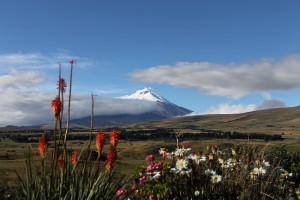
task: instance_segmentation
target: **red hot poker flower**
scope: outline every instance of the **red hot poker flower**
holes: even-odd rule
[[[70,157],[71,161],[71,164],[74,165],[77,163],[79,154],[77,151],[73,151],[71,154],[71,159]]]
[[[62,105],[62,104],[58,96],[53,100],[52,101],[51,105],[52,109],[52,110],[54,114],[55,119],[56,119],[61,111]]]
[[[109,173],[111,170],[112,166],[115,161],[117,157],[117,153],[116,148],[112,145],[110,145],[109,150],[107,155],[106,164],[106,169]]]
[[[96,136],[96,146],[98,150],[98,159],[101,155],[101,152],[105,143],[105,136],[102,130],[100,129]]]
[[[118,142],[118,137],[119,133],[115,130],[112,130],[110,133],[110,142],[115,148],[117,146]]]
[[[62,168],[63,164],[63,157],[61,154],[57,160],[57,167],[58,169]]]
[[[58,89],[59,89],[63,92],[65,92],[66,84],[65,79],[64,78],[60,78],[58,82]]]
[[[47,148],[47,143],[44,133],[39,140],[38,147],[41,157],[44,158],[45,152],[45,151]]]

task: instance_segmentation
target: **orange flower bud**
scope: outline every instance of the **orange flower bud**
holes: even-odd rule
[[[111,144],[109,148],[109,150],[107,155],[106,164],[106,168],[108,172],[110,172],[113,164],[115,161],[117,157],[117,152],[115,146],[114,146]]]
[[[65,92],[66,84],[65,79],[64,78],[60,78],[58,81],[58,89],[59,89],[63,92]]]
[[[41,138],[39,140],[38,146],[39,152],[42,158],[44,158],[45,152],[45,151],[47,148],[47,142],[44,134],[42,134]]]
[[[71,154],[71,159],[70,157],[71,161],[71,164],[74,165],[77,163],[79,154],[77,151],[73,151]]]
[[[54,114],[55,119],[57,119],[58,116],[61,111],[62,105],[62,104],[58,96],[52,101],[51,105],[52,109],[52,110]]]
[[[63,164],[63,157],[61,154],[57,160],[57,167],[58,169],[62,168]]]
[[[118,142],[118,137],[119,133],[115,130],[112,130],[110,133],[110,142],[115,148],[117,146]]]
[[[101,129],[100,129],[96,136],[96,146],[98,150],[98,157],[102,156],[101,155],[101,152],[105,143],[105,136]]]

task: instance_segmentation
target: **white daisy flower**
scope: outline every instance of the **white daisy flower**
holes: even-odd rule
[[[204,173],[207,175],[215,175],[216,173],[214,170],[208,169],[207,170],[206,169]]]
[[[199,196],[200,195],[200,191],[198,190],[197,189],[194,193],[195,196]]]
[[[262,161],[263,166],[268,167],[270,167],[270,165],[268,161],[263,160],[263,163]]]
[[[184,159],[178,159],[176,163],[176,168],[179,170],[187,169],[188,167],[188,161]]]
[[[211,179],[212,183],[217,183],[221,182],[222,178],[220,175],[215,174],[211,176]]]
[[[167,152],[165,148],[160,148],[159,150],[159,154],[162,155],[162,154],[166,154]]]
[[[261,167],[259,168],[255,168],[253,169],[253,173],[257,174],[258,175],[262,175],[266,174],[266,169],[265,169]]]
[[[174,153],[175,156],[183,156],[184,154],[184,149],[181,148],[177,148]]]
[[[200,161],[206,161],[207,160],[206,156],[202,155],[204,156],[201,156]]]

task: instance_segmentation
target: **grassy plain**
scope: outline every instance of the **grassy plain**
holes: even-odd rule
[[[257,145],[279,146],[284,145],[288,151],[300,152],[300,120],[299,116],[300,110],[300,106],[295,107],[271,109],[239,114],[225,115],[206,115],[176,118],[128,125],[121,127],[127,130],[137,130],[163,128],[171,128],[180,131],[181,133],[190,132],[199,132],[200,129],[231,131],[236,131],[242,133],[254,133],[281,134],[284,139],[283,141],[276,141],[266,142],[263,140],[239,140],[217,139],[190,141],[183,141],[179,139],[180,142],[187,142],[194,152],[205,151],[207,145],[219,144],[223,148],[229,148],[232,144],[249,143]],[[150,154],[155,155],[158,159],[158,148],[163,147],[171,149],[176,146],[175,137],[173,140],[163,141],[154,140],[138,141],[132,141],[120,140],[119,144],[117,148],[118,154],[118,158],[116,163],[117,173],[124,174],[129,177],[139,165],[145,164],[145,157]],[[19,143],[6,139],[2,138],[0,142],[0,186],[11,185],[17,185],[17,179],[15,171],[25,175],[25,155],[27,146],[31,146],[36,160],[40,159],[37,148],[37,143]],[[68,141],[68,148],[79,151],[87,147],[88,141],[73,141]],[[103,148],[103,155],[106,155],[108,144]],[[92,146],[92,150],[96,151],[95,143],[93,141]],[[48,151],[48,155],[51,155],[51,147]],[[103,167],[104,169],[104,162],[102,162]]]
[[[174,137],[174,140],[162,141],[155,140],[139,141],[132,141],[120,140],[117,149],[118,153],[118,157],[115,168],[117,173],[128,177],[133,174],[133,173],[138,166],[145,164],[145,157],[151,154],[155,156],[157,160],[161,159],[158,153],[159,148],[164,147],[170,150],[176,148],[176,141]],[[10,140],[2,140],[0,143],[0,186],[14,186],[18,184],[15,171],[17,171],[21,174],[25,174],[25,157],[27,146],[31,146],[33,150],[33,155],[37,161],[40,159],[36,143],[29,143],[25,144],[21,143],[17,143]],[[296,139],[292,137],[287,137],[285,140],[281,141],[266,142],[262,140],[239,140],[217,139],[190,141],[183,141],[179,139],[179,143],[188,143],[193,152],[205,151],[207,146],[216,144],[220,145],[221,149],[226,149],[230,148],[232,144],[239,144],[248,143],[257,145],[268,146],[268,147],[285,145],[286,148],[291,151],[300,152],[300,142]],[[68,146],[70,149],[80,151],[87,147],[88,141],[69,141]],[[108,150],[108,145],[104,145],[103,154],[105,156]],[[49,158],[53,149],[49,148],[47,152]],[[93,141],[91,148],[96,151],[95,143]],[[101,166],[105,169],[105,163],[101,162]]]

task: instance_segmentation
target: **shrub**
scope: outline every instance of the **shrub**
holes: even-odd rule
[[[226,151],[221,151],[218,146],[208,146],[206,153],[201,152],[195,153],[185,145],[170,152],[162,147],[159,151],[164,160],[160,162],[155,161],[154,156],[150,155],[146,157],[147,165],[139,168],[134,175],[134,181],[133,192],[130,198],[135,199],[297,199],[296,191],[300,192],[296,187],[299,185],[300,181],[292,168],[284,168],[282,159],[277,160],[271,159],[276,153],[279,154],[283,149],[269,150],[248,144],[246,145],[237,145]],[[299,168],[300,157],[299,156],[293,160]]]

